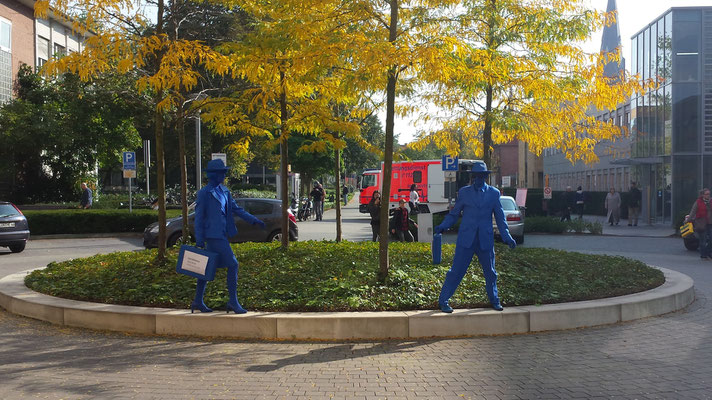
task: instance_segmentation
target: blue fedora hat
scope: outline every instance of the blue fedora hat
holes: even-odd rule
[[[486,163],[483,161],[475,161],[472,166],[470,173],[476,174],[480,173],[484,174],[488,174],[492,172],[493,171],[488,170]]]
[[[209,161],[205,170],[206,172],[210,172],[217,171],[224,172],[230,169],[230,167],[225,166],[224,162],[220,159],[214,159],[210,161]]]

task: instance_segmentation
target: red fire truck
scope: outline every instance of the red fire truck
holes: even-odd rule
[[[412,184],[416,185],[420,200],[420,211],[426,213],[434,213],[447,210],[449,204],[454,198],[459,188],[470,184],[470,176],[468,172],[475,160],[458,160],[457,171],[442,171],[442,160],[416,160],[412,161],[395,162],[392,165],[392,178],[389,196],[389,208],[397,207],[399,199],[409,199],[410,189]],[[361,185],[359,211],[363,213],[368,213],[367,206],[375,190],[382,191],[383,179],[382,169],[365,170],[361,175]]]

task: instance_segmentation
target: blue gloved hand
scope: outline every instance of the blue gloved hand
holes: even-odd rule
[[[510,248],[511,249],[515,249],[517,245],[515,240],[514,239],[510,237],[506,242],[506,243]]]
[[[254,225],[258,226],[262,229],[264,229],[266,228],[266,224],[262,221],[258,219],[251,224]]]
[[[205,248],[205,243],[203,242],[197,242],[196,245],[196,247],[203,249]]]
[[[440,234],[444,232],[444,229],[440,226],[442,225],[439,225],[434,228],[434,233],[436,234]]]

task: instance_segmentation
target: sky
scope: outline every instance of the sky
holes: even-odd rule
[[[626,67],[630,66],[630,48],[631,37],[669,9],[673,7],[704,6],[712,6],[712,0],[617,0],[618,14],[618,21],[622,45],[622,53],[626,61]],[[401,145],[412,141],[416,128],[412,126],[411,119],[396,118],[395,125],[395,132],[399,135],[398,140]],[[599,51],[602,32],[598,31],[592,36],[592,40],[584,44],[588,51]],[[586,0],[592,8],[605,11],[609,0]],[[385,129],[385,111],[378,114]]]

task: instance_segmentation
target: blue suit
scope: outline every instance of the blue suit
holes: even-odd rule
[[[478,258],[481,265],[486,282],[486,290],[490,303],[494,306],[499,307],[500,303],[496,284],[497,276],[495,264],[494,239],[492,221],[493,214],[504,243],[514,243],[508,228],[500,201],[500,191],[493,187],[485,184],[479,191],[472,185],[464,187],[459,190],[455,206],[447,215],[442,223],[436,228],[436,232],[446,230],[455,224],[462,212],[462,220],[459,230],[452,266],[448,272],[439,297],[439,304],[447,304],[462,280],[475,254]]]
[[[195,211],[195,234],[196,242],[199,247],[205,245],[206,249],[219,255],[217,267],[221,268],[228,267],[227,284],[229,298],[228,309],[232,309],[237,312],[244,312],[237,299],[236,288],[237,290],[238,263],[231,247],[228,239],[237,234],[237,229],[233,218],[233,214],[253,224],[263,224],[260,220],[247,212],[236,204],[229,191],[224,185],[211,182],[198,192]],[[207,309],[202,302],[205,288],[207,282],[199,279],[196,290],[196,296],[194,301],[195,307],[200,308],[200,304]]]

